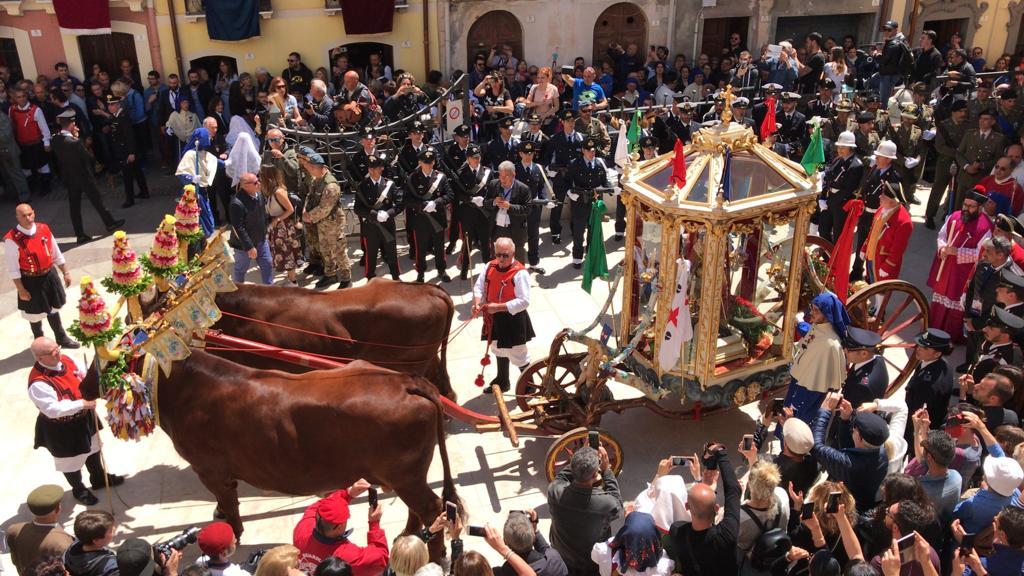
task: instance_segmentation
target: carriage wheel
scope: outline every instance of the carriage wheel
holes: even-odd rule
[[[919,363],[914,354],[914,338],[928,328],[928,302],[920,290],[910,283],[900,280],[887,280],[877,282],[859,291],[850,297],[846,306],[853,325],[876,332],[881,336],[881,354],[887,364],[897,371],[896,377],[890,379],[890,383],[885,395],[889,396],[907,380]]]
[[[556,473],[567,465],[575,451],[587,445],[590,429],[583,427],[579,427],[565,433],[552,443],[547,452],[545,459],[545,471],[548,482],[554,480]],[[620,473],[623,463],[623,452],[620,443],[602,429],[594,429],[599,432],[601,444],[605,447],[609,458],[609,464],[616,476]]]
[[[812,283],[819,287],[824,287],[828,270],[828,263],[835,246],[825,239],[818,236],[808,235],[805,241],[806,242],[804,250],[808,257],[808,261],[809,265],[806,273],[813,275]]]
[[[516,384],[516,401],[521,411],[527,412],[531,410],[529,403],[543,396],[544,390],[544,378],[548,370],[548,358],[533,362],[520,376]],[[581,362],[588,354],[584,353],[562,354],[555,357],[553,368],[553,384],[563,389],[575,385],[582,371]]]

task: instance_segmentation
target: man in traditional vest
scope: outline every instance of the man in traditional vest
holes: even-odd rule
[[[70,286],[71,278],[69,269],[52,233],[45,223],[36,223],[34,209],[28,204],[19,204],[16,208],[17,226],[4,235],[5,257],[8,272],[17,290],[18,308],[30,324],[33,336],[37,338],[43,336],[42,319],[46,319],[53,330],[57,343],[66,348],[78,348],[79,344],[66,335],[58,311],[66,302],[65,287]],[[58,266],[62,273],[63,279],[57,273]]]
[[[527,309],[530,302],[529,272],[523,264],[515,259],[516,246],[512,240],[506,237],[497,238],[494,244],[495,259],[488,263],[485,273],[478,276],[474,289],[474,313],[483,313],[484,325],[481,339],[489,342],[497,361],[498,375],[490,384],[498,384],[503,392],[510,391],[509,368],[511,360],[522,371],[529,367],[530,359],[526,345],[535,335]]]
[[[83,484],[81,470],[83,465],[89,470],[92,489],[100,489],[106,485],[115,486],[122,484],[125,478],[115,475],[106,475],[100,457],[97,420],[94,412],[96,400],[83,400],[79,387],[85,372],[69,357],[61,353],[61,348],[54,340],[40,336],[33,341],[31,349],[35,362],[29,374],[28,391],[30,398],[39,410],[35,428],[35,447],[45,447],[53,455],[56,470],[64,474],[72,489],[73,496],[80,502],[88,506],[96,504],[99,499]]]
[[[10,107],[9,114],[13,125],[15,138],[19,146],[22,172],[28,179],[30,191],[43,195],[49,194],[52,175],[49,165],[49,159],[51,132],[42,109],[29,101],[27,92],[19,89],[14,92],[14,105]]]

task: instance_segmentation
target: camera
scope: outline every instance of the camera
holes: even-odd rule
[[[153,545],[153,550],[154,558],[159,562],[162,557],[168,557],[173,550],[181,551],[189,545],[196,542],[201,528],[194,526],[187,528],[178,535],[165,542]]]
[[[703,465],[706,470],[718,470],[718,460],[721,455],[725,454],[726,451],[724,446],[715,442],[709,442],[705,444],[703,452]]]

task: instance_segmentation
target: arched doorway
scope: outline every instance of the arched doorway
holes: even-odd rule
[[[91,75],[92,65],[97,64],[110,75],[112,81],[120,77],[120,61],[126,57],[132,64],[134,77],[133,81],[138,89],[141,85],[141,77],[149,70],[140,72],[134,37],[131,33],[113,32],[111,34],[78,36],[77,41],[84,71],[86,76]]]
[[[501,45],[506,44],[511,47],[513,56],[519,59],[523,59],[523,34],[522,27],[518,19],[512,13],[502,10],[494,10],[486,13],[474,21],[467,35],[467,51],[466,70],[470,69],[477,54],[482,52],[486,56],[492,47],[497,47],[500,51]]]
[[[610,43],[620,44],[625,48],[629,42],[635,42],[638,46],[638,52],[641,59],[645,57],[647,50],[647,19],[641,8],[633,3],[621,2],[612,5],[602,12],[595,21],[593,37],[593,56],[592,65],[597,66],[599,62],[608,58],[607,51]]]
[[[219,62],[223,60],[227,61],[235,72],[239,74],[237,61],[234,57],[219,55],[211,55],[191,60],[189,63],[189,69],[205,69],[211,80],[211,82],[215,82],[219,71]],[[182,84],[187,83],[187,78],[182,78]]]
[[[335,62],[335,57],[343,54],[347,56],[349,69],[358,71],[361,80],[366,81],[366,69],[369,63],[371,54],[380,54],[383,65],[390,66],[393,71],[396,67],[393,57],[393,47],[388,44],[373,42],[359,42],[340,45],[328,51],[328,61],[332,67]]]

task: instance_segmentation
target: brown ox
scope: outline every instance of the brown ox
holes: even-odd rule
[[[436,389],[425,379],[388,370],[359,360],[341,368],[294,374],[273,370],[252,369],[196,349],[189,358],[174,363],[171,376],[158,379],[155,401],[160,425],[169,436],[181,458],[185,459],[217,500],[217,507],[239,536],[242,532],[237,491],[239,479],[261,489],[296,495],[321,494],[348,486],[360,478],[393,489],[410,510],[408,531],[416,530],[422,522],[428,526],[441,511],[442,503],[428,486],[427,476],[436,444],[439,449],[443,470],[443,499],[453,501],[457,498],[445,445],[443,411]],[[93,368],[81,383],[83,397],[93,400],[98,394],[98,372]],[[432,557],[439,558],[441,550],[432,548]]]
[[[335,291],[319,292],[301,288],[239,284],[237,291],[216,294],[216,304],[225,313],[214,327],[229,335],[278,347],[321,355],[363,360],[404,373],[423,376],[432,381],[440,392],[455,401],[446,366],[446,347],[455,308],[450,297],[441,287],[427,284],[399,282],[378,278],[364,286]],[[295,364],[242,352],[219,352],[215,354],[248,366],[296,372],[306,370]],[[253,318],[259,321],[236,318],[232,314]],[[331,339],[323,335],[350,339]]]

